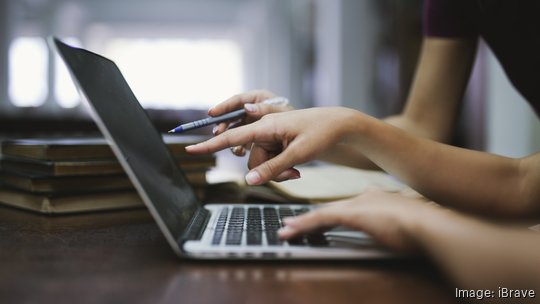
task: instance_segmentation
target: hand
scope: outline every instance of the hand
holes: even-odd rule
[[[251,185],[258,185],[273,179],[277,181],[281,181],[299,177],[299,173],[294,166],[317,158],[320,154],[336,145],[345,134],[362,124],[364,115],[357,111],[345,108],[312,108],[308,109],[277,113],[266,115],[259,120],[249,125],[230,129],[219,135],[199,144],[186,147],[187,152],[194,154],[212,153],[229,147],[253,143],[248,165],[251,170],[246,176],[247,183]]]
[[[241,120],[237,122],[224,122],[217,125],[213,130],[213,135],[219,135],[229,128],[232,128],[251,123],[258,120],[263,116],[268,114],[293,110],[292,106],[285,104],[276,105],[268,104],[263,104],[262,102],[271,98],[276,97],[276,95],[271,92],[264,90],[255,90],[236,95],[213,107],[207,112],[211,116],[218,116],[244,107],[246,110],[246,116]],[[251,145],[249,142],[248,144],[231,147],[231,152],[238,156],[244,156],[247,150]]]
[[[282,239],[288,239],[312,231],[328,229],[338,226],[343,226],[367,233],[380,243],[393,249],[409,252],[418,251],[419,247],[416,241],[414,232],[415,222],[424,218],[437,210],[444,210],[435,204],[417,196],[409,196],[399,193],[390,193],[379,190],[369,190],[363,194],[350,199],[326,205],[313,211],[297,217],[284,219],[285,227],[280,230],[279,234]]]

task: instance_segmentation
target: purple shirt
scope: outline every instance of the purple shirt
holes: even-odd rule
[[[424,35],[431,37],[452,38],[475,37],[482,37],[486,42],[500,62],[510,81],[532,106],[538,117],[540,116],[540,1],[536,0],[424,0]]]

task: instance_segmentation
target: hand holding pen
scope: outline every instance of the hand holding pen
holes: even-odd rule
[[[213,124],[217,124],[213,130],[213,134],[217,135],[223,132],[229,128],[251,123],[259,119],[266,114],[291,110],[292,108],[289,104],[287,99],[283,97],[278,97],[270,92],[262,90],[258,90],[236,95],[210,109],[208,113],[211,117],[181,125],[169,131],[171,133],[179,133]],[[232,147],[231,150],[236,155],[241,156],[245,154],[245,148],[241,146],[236,147]]]
[[[267,114],[292,110],[293,108],[285,98],[276,98],[276,95],[271,92],[264,90],[254,90],[239,94],[234,96],[210,109],[208,112],[210,116],[221,115],[239,108],[246,108],[246,114],[240,122],[224,122],[219,124],[214,127],[213,132],[214,135],[219,135],[228,129],[243,125],[250,124],[258,120]],[[238,156],[243,156],[246,154],[246,150],[250,148],[249,143],[248,145],[231,147],[230,149],[232,153]]]

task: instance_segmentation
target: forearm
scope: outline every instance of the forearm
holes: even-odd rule
[[[351,145],[345,144],[337,144],[337,145],[320,156],[319,159],[325,161],[337,164],[364,169],[373,170],[381,170],[380,167],[375,164],[360,151]],[[423,137],[438,141],[444,139],[444,135],[433,132],[428,132],[433,128],[426,128],[419,125],[404,115],[395,115],[383,119],[383,121],[416,136]]]
[[[352,167],[369,170],[380,170],[380,168],[355,148],[345,144],[337,144],[336,146],[322,154],[318,159],[324,161],[340,165]]]
[[[339,144],[332,149],[321,155],[320,160],[347,166],[371,170],[381,170],[381,168],[368,158],[361,152],[349,145],[345,144]],[[447,142],[450,136],[448,132],[437,131],[435,127],[425,126],[413,120],[409,116],[402,114],[387,117],[381,120],[404,131],[415,136],[429,139],[440,142]]]
[[[258,185],[273,179],[296,165],[316,159],[337,146],[350,146],[367,157],[382,169],[397,177],[428,198],[446,205],[495,214],[530,214],[538,211],[540,204],[540,154],[524,159],[516,160],[453,147],[414,136],[388,124],[355,110],[344,108],[312,108],[302,110],[271,114],[250,125],[231,129],[205,142],[185,148],[190,153],[197,154],[214,152],[228,147],[253,143],[248,165],[251,170],[246,176],[246,181],[252,185]]]
[[[313,211],[297,217],[284,219],[285,227],[278,232],[283,239],[290,239],[303,234],[329,227],[340,226],[362,231],[372,236],[378,243],[394,250],[421,253],[435,262],[455,283],[455,288],[470,290],[492,290],[498,292],[498,288],[529,290],[534,289],[535,294],[540,291],[540,235],[524,228],[496,225],[473,218],[425,200],[394,193],[372,190],[350,199],[326,205]],[[497,295],[501,300],[504,295]]]
[[[487,289],[497,292],[499,287],[526,290],[534,289],[536,294],[540,291],[540,256],[536,253],[540,251],[540,236],[526,229],[508,228],[487,223],[441,208],[425,210],[426,214],[415,217],[423,220],[408,223],[406,229],[422,250],[452,278],[456,284],[456,288],[472,290]]]
[[[465,209],[504,214],[513,213],[526,213],[535,208],[529,204],[535,198],[525,197],[531,194],[524,193],[522,181],[523,171],[518,160],[511,159],[480,152],[453,147],[414,136],[387,124],[362,114],[358,113],[357,122],[344,137],[346,142],[360,151],[381,168],[400,179],[425,196],[444,205],[449,205]]]
[[[462,39],[430,38],[425,38],[423,44],[414,79],[406,105],[401,114],[383,119],[388,123],[397,127],[412,135],[441,142],[448,142],[453,134],[456,118],[459,112],[464,94],[476,53],[477,39],[471,38]],[[373,163],[374,159],[365,155],[363,150],[354,151],[339,146],[322,159],[362,168],[379,168],[381,164]]]

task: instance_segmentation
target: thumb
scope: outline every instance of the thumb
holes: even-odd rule
[[[285,171],[293,167],[295,163],[294,164],[294,160],[289,157],[286,150],[281,153],[270,159],[262,163],[258,166],[246,174],[245,179],[248,185],[260,185],[265,183],[273,179]]]

